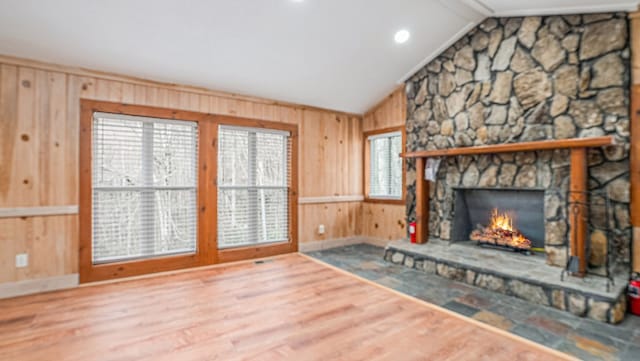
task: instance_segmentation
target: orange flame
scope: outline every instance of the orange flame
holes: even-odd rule
[[[497,229],[509,231],[514,231],[513,227],[513,223],[511,218],[507,212],[500,214],[497,209],[494,208],[492,211],[491,224],[490,222],[489,228],[493,229]]]
[[[495,207],[492,211],[491,221],[489,228],[493,230],[499,230],[508,231],[511,235],[511,239],[508,243],[512,246],[517,247],[524,247],[522,246],[530,247],[530,241],[521,234],[522,233],[517,232],[513,226],[513,220],[507,212],[501,213]]]

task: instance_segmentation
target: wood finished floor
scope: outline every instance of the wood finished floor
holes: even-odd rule
[[[272,360],[284,359],[301,360],[361,359],[374,360],[553,360],[559,356],[520,339],[513,338],[375,286],[298,255],[285,256],[263,264],[246,263],[157,277],[4,300],[0,300],[0,360]]]

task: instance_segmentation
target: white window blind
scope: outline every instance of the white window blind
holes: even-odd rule
[[[92,257],[94,264],[135,259],[196,252],[197,216],[197,147],[198,131],[196,122],[177,121],[117,114],[94,113],[92,141],[92,187],[93,205],[92,222],[93,226]]]
[[[402,160],[399,155],[402,151],[402,146],[401,141],[402,137],[400,132],[392,132],[371,136],[368,138],[370,145],[370,169],[369,198],[394,199],[400,199],[402,195]]]
[[[218,248],[224,248],[289,241],[289,204],[288,195],[290,183],[290,165],[291,145],[289,132],[241,127],[220,126],[218,148]]]

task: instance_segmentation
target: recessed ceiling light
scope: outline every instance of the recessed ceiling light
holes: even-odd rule
[[[408,41],[410,37],[410,32],[407,30],[404,29],[397,31],[394,37],[395,42],[399,44],[402,44]]]

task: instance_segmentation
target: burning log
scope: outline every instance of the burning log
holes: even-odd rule
[[[527,251],[531,249],[531,241],[524,236],[523,234],[513,227],[511,218],[507,213],[501,214],[498,213],[497,209],[492,210],[492,216],[490,225],[486,227],[477,224],[477,228],[471,232],[470,239],[477,242],[519,250]]]

